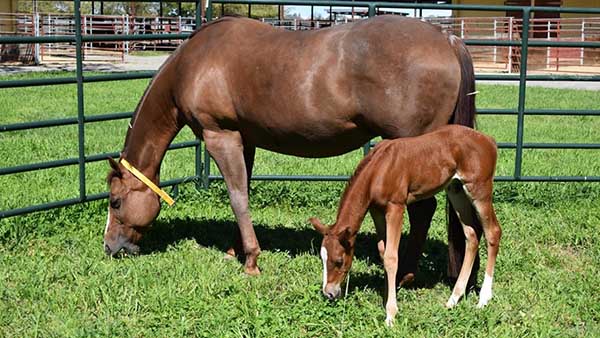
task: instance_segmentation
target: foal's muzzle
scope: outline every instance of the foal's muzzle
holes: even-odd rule
[[[336,285],[328,284],[323,288],[323,293],[326,298],[330,300],[334,300],[340,298],[341,294],[341,290],[340,285]]]

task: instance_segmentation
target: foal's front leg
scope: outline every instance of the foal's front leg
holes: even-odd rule
[[[386,296],[386,326],[392,326],[394,318],[398,310],[396,296],[396,275],[398,268],[398,250],[403,224],[403,215],[406,204],[394,203],[390,202],[386,209],[386,240],[384,254],[384,267],[387,275]]]

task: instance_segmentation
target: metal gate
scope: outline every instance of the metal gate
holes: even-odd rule
[[[464,5],[448,5],[359,1],[251,0],[215,0],[211,3],[230,4],[243,4],[315,6],[335,6],[367,8],[369,17],[376,16],[380,8],[433,9],[457,9],[499,12],[520,11],[523,19],[521,40],[465,40],[467,45],[480,46],[501,46],[518,48],[521,56],[521,66],[518,74],[475,75],[477,80],[519,81],[519,97],[516,109],[478,109],[478,115],[517,115],[517,126],[515,142],[498,144],[500,149],[515,149],[515,163],[513,175],[496,177],[496,181],[542,182],[549,181],[569,182],[586,181],[600,182],[600,176],[522,176],[523,149],[600,149],[600,143],[523,143],[524,116],[600,116],[600,110],[525,109],[527,81],[600,81],[600,75],[585,76],[573,75],[527,75],[528,47],[561,47],[600,48],[600,42],[529,41],[531,13],[537,11],[568,13],[600,14],[600,9],[541,7]],[[34,43],[74,43],[76,50],[76,72],[74,77],[0,81],[0,88],[9,88],[69,84],[77,84],[77,117],[0,125],[0,132],[7,132],[70,125],[78,125],[78,157],[0,168],[0,175],[6,175],[65,166],[77,165],[79,170],[79,195],[73,198],[25,207],[0,211],[1,218],[107,198],[108,193],[86,194],[85,164],[120,155],[116,152],[86,155],[84,149],[86,124],[131,118],[132,112],[86,116],[84,109],[84,83],[151,78],[155,72],[145,72],[84,76],[82,48],[85,43],[105,41],[126,41],[184,39],[190,34],[83,35],[81,29],[77,29],[74,36],[62,35],[36,37],[28,36],[0,36],[0,44]],[[224,178],[210,173],[210,157],[206,150],[202,151],[200,140],[170,144],[169,150],[193,147],[195,151],[195,175],[161,182],[161,186],[174,186],[191,180],[204,187],[208,187],[210,182]],[[348,176],[324,176],[256,175],[251,179],[266,181],[347,181]],[[75,27],[82,27],[80,5],[83,0],[74,0]],[[175,2],[191,2],[196,4],[196,28],[202,22],[200,0],[183,0]],[[210,0],[206,15],[208,22],[212,17],[212,7]],[[370,142],[363,147],[366,154],[374,143]]]

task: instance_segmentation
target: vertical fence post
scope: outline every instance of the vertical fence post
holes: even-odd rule
[[[207,7],[206,10],[206,21],[208,22],[212,21],[213,16],[212,5],[212,1],[210,0],[206,0]]]
[[[523,145],[524,123],[524,116],[526,97],[526,81],[528,61],[528,44],[531,7],[523,8],[522,32],[521,37],[521,60],[520,64],[519,89],[518,111],[517,128],[516,153],[515,160],[515,173],[514,171],[515,180],[519,181],[521,177]]]
[[[368,14],[369,18],[374,17],[376,14],[376,6],[372,3],[370,3],[368,9]],[[363,148],[363,156],[365,156],[369,153],[371,146],[371,140],[370,140],[364,144],[362,148]]]
[[[130,24],[129,15],[127,14],[125,14],[123,18],[124,22],[124,30],[123,28],[124,34],[129,35],[130,33]],[[125,55],[129,55],[130,50],[129,49],[129,41],[125,41],[124,43]]]
[[[493,24],[493,28],[494,34],[493,32],[494,40],[497,40],[498,36],[497,31],[497,20],[498,19],[494,18]],[[497,46],[494,46],[493,53],[493,57],[494,67],[497,62]]]
[[[40,36],[40,18],[39,13],[35,12],[33,16],[34,34],[35,38]],[[41,61],[40,56],[40,48],[41,44],[39,43],[35,43],[34,46],[34,64],[39,65]]]
[[[197,179],[195,184],[197,190],[203,188],[208,188],[209,184],[208,178],[210,166],[209,157],[206,147],[204,147],[205,157],[204,164],[202,161],[202,142],[198,137],[198,144],[195,148],[195,175]],[[196,29],[199,29],[202,23],[202,15],[203,9],[201,0],[197,0],[196,3],[195,19],[195,23]],[[213,7],[211,1],[207,1],[209,7]]]
[[[585,40],[585,19],[582,19],[581,26],[581,41],[584,42]],[[583,46],[580,50],[580,65],[583,66],[584,64],[584,59],[585,55]]]
[[[79,198],[80,202],[84,202],[86,198],[85,163],[84,132],[85,125],[84,122],[85,118],[84,109],[84,93],[83,76],[82,33],[80,2],[80,0],[75,0],[74,3],[75,21],[76,53],[76,69],[77,91],[77,103],[78,139],[78,154],[79,176]]]
[[[507,61],[508,67],[508,73],[511,74],[512,72],[512,60],[513,46],[508,46],[508,63]],[[508,40],[511,41],[513,40],[513,17],[509,17],[508,34]]]
[[[546,55],[547,53],[546,62],[546,68],[549,69],[550,67],[551,51],[551,47],[548,46],[547,48]],[[552,27],[550,19],[547,23],[547,41],[550,41],[551,39],[551,29]]]

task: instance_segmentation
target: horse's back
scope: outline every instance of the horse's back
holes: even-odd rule
[[[289,32],[251,19],[239,18],[222,19],[203,28],[184,44],[174,60],[176,72],[176,95],[181,109],[195,116],[203,115],[205,120],[199,122],[204,127],[219,127],[225,124],[228,128],[240,130],[247,141],[270,150],[304,156],[329,156],[349,151],[375,135],[393,138],[418,135],[448,123],[456,102],[460,77],[459,65],[446,37],[438,28],[418,20],[389,16],[382,16],[371,19],[314,31]],[[311,155],[310,148],[318,145],[322,149]]]

